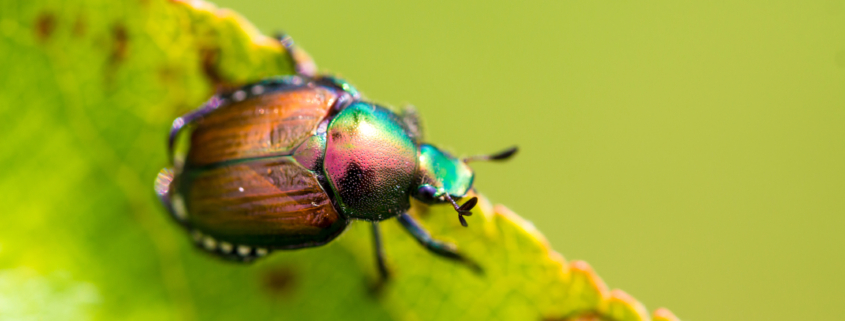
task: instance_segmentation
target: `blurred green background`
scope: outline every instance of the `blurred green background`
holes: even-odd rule
[[[845,1],[705,1],[681,3],[673,1],[536,1],[520,5],[483,1],[406,3],[391,1],[354,2],[346,1],[272,2],[216,0],[217,4],[237,10],[266,33],[285,30],[312,55],[321,69],[347,78],[372,100],[396,106],[413,103],[424,117],[428,139],[459,154],[489,153],[517,143],[522,152],[508,164],[477,164],[477,188],[494,202],[503,203],[533,222],[566,258],[587,260],[612,288],[622,288],[650,307],[667,306],[685,320],[755,320],[836,319],[845,313],[845,233],[845,28]]]

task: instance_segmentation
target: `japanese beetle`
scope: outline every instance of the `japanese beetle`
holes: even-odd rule
[[[466,163],[475,160],[502,160],[514,155],[516,148],[492,155],[458,159],[432,145],[423,143],[417,114],[411,108],[399,113],[362,99],[358,91],[345,81],[329,76],[316,76],[314,65],[285,36],[279,40],[292,54],[298,75],[270,78],[212,98],[201,107],[175,120],[170,133],[169,150],[175,169],[163,169],[155,181],[155,191],[172,216],[193,234],[194,239],[201,248],[228,259],[249,261],[278,249],[294,249],[318,246],[334,240],[355,219],[371,222],[381,277],[387,276],[378,225],[380,221],[395,217],[416,240],[433,253],[466,264],[478,272],[480,267],[459,253],[453,245],[437,241],[406,212],[410,207],[410,196],[426,203],[450,203],[455,209],[463,226],[477,201],[475,196],[460,206],[454,201],[465,197],[472,187],[474,173]]]

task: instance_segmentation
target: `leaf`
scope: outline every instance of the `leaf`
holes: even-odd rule
[[[501,205],[493,206],[482,195],[467,228],[462,228],[452,207],[415,204],[412,211],[436,237],[456,244],[485,269],[483,276],[427,253],[393,221],[382,222],[389,267],[395,276],[378,294],[368,291],[376,271],[368,225],[357,221],[336,241],[320,248],[276,253],[250,266],[225,262],[202,253],[190,244],[188,235],[169,219],[155,199],[151,184],[160,168],[166,166],[165,143],[170,121],[206,100],[215,90],[291,72],[290,59],[281,44],[260,34],[238,14],[200,2],[148,0],[129,2],[90,0],[76,2],[46,1],[0,3],[0,157],[0,203],[5,204],[0,229],[0,319],[140,319],[149,320],[312,319],[429,320],[434,319],[491,320],[648,320],[646,308],[620,290],[610,291],[585,262],[565,262],[534,227]],[[678,320],[666,309],[657,309],[653,320]]]

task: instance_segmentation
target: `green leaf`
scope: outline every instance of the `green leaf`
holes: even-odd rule
[[[453,242],[485,269],[483,276],[429,254],[393,221],[382,223],[389,265],[395,277],[378,294],[367,290],[377,276],[368,225],[357,221],[336,241],[320,248],[276,253],[250,266],[221,261],[194,248],[185,232],[172,223],[153,195],[152,182],[160,168],[166,166],[165,143],[170,120],[198,105],[218,89],[291,72],[290,58],[280,44],[260,34],[237,14],[204,3],[155,0],[128,2],[90,0],[74,2],[46,1],[0,3],[0,149],[0,202],[5,209],[0,231],[0,319],[121,319],[134,320],[328,319],[465,320],[650,320],[644,307],[621,290],[610,291],[585,262],[564,262],[532,225],[500,205],[494,206],[482,197],[468,228],[461,227],[451,207],[414,205],[412,211],[437,238]],[[666,309],[656,310],[654,320],[678,320]]]

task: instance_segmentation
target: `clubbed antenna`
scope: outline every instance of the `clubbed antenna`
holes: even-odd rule
[[[469,226],[463,216],[472,216],[471,209],[475,207],[478,201],[477,197],[473,197],[463,204],[459,206],[451,197],[447,192],[444,197],[453,205],[454,209],[458,212],[458,216],[459,220],[464,228]]]
[[[478,155],[465,158],[462,160],[466,163],[474,161],[497,161],[506,160],[512,157],[518,151],[518,147],[515,146],[500,152],[488,155]]]

